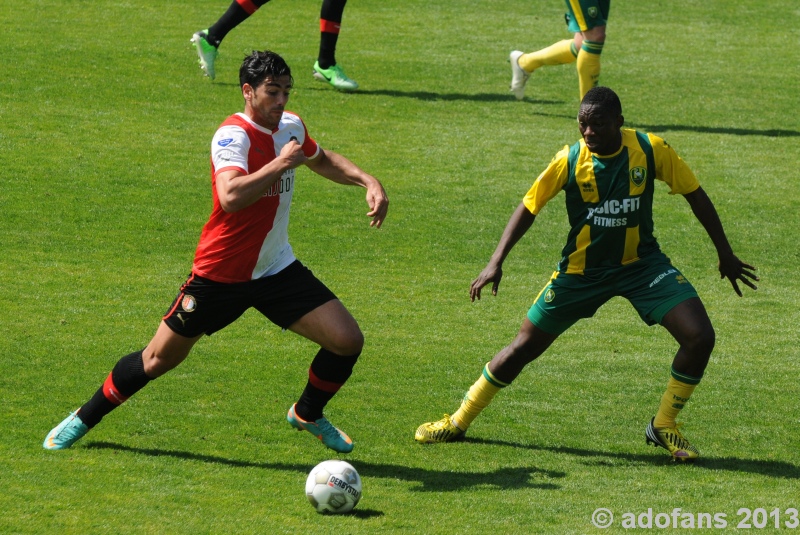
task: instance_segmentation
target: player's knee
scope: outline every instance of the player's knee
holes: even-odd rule
[[[341,331],[331,340],[330,347],[325,348],[334,353],[340,355],[347,356],[360,354],[364,345],[364,336],[358,325]]]
[[[713,327],[709,325],[699,327],[690,333],[684,345],[684,346],[691,354],[708,359],[715,346],[716,336]]]

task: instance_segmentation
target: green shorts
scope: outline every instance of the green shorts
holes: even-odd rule
[[[589,30],[595,27],[606,25],[609,14],[610,6],[610,0],[565,0],[568,10],[565,16],[569,31],[575,33]]]
[[[527,314],[528,319],[537,327],[551,334],[559,335],[580,319],[592,317],[599,307],[615,296],[621,296],[629,300],[644,321],[649,325],[660,323],[666,313],[681,302],[698,296],[696,290],[663,253],[658,252],[630,264],[605,270],[598,274],[585,275],[567,274],[556,272],[539,294]]]

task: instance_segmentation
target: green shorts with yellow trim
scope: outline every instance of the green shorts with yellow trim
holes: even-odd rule
[[[568,10],[565,16],[569,31],[575,33],[589,30],[595,27],[606,25],[609,14],[610,6],[610,0],[565,0]]]
[[[644,322],[650,325],[660,323],[665,315],[679,303],[698,296],[696,290],[663,253],[658,252],[627,265],[603,270],[586,275],[568,274],[556,272],[539,294],[527,314],[528,319],[537,327],[553,335],[559,335],[580,319],[592,317],[601,306],[615,296],[624,297],[633,305]]]

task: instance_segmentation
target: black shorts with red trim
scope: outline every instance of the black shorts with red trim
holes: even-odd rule
[[[285,329],[305,315],[325,303],[337,298],[308,268],[296,260],[277,274],[241,283],[220,283],[191,273],[162,320],[174,331],[181,336],[192,338],[202,334],[210,335],[222,329],[236,320],[249,308],[254,308],[275,324]]]

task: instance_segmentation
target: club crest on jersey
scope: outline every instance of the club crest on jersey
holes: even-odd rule
[[[591,18],[596,18],[598,14],[598,8],[593,6],[588,8],[588,13]]]
[[[188,312],[192,312],[196,309],[197,303],[194,297],[190,295],[185,295],[181,302],[181,306],[184,311]]]
[[[548,289],[545,294],[544,299],[545,303],[549,303],[553,301],[555,297],[555,293],[552,289]]]
[[[642,185],[646,179],[647,171],[645,167],[637,166],[630,169],[630,178],[634,185],[638,187]]]
[[[225,138],[227,139],[220,140],[218,143],[219,146],[225,147],[229,145],[229,144],[233,142],[233,138]]]

